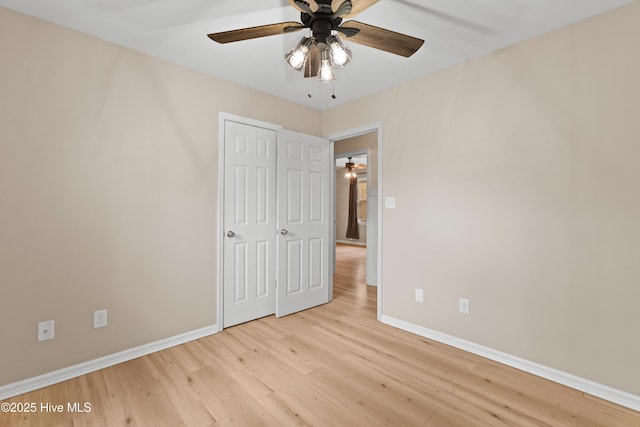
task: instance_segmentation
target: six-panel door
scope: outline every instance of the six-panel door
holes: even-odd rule
[[[329,271],[330,194],[330,178],[333,170],[331,146],[328,140],[294,132],[273,130],[227,120],[225,124],[224,158],[223,233],[223,326],[227,327],[275,313],[282,316],[328,302],[331,279]]]
[[[276,248],[275,232],[276,226],[276,149],[277,131],[226,121],[225,129],[224,246],[223,326],[226,327],[275,313]]]
[[[277,238],[278,257],[276,315],[279,317],[328,302],[331,279],[329,271],[330,251],[330,174],[333,169],[331,147],[328,140],[282,129],[279,133],[278,158],[278,218],[279,234]]]

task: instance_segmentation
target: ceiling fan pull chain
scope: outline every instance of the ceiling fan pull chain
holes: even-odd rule
[[[331,97],[332,99],[336,99],[335,90],[335,79],[332,83],[332,93]]]
[[[308,69],[308,74],[305,78],[307,82],[307,94],[308,98],[312,98],[311,79],[310,80],[311,74],[312,72],[311,67],[305,67],[305,73]],[[309,36],[313,38],[313,35],[311,31],[309,31]],[[311,58],[307,58],[307,62],[311,60]]]

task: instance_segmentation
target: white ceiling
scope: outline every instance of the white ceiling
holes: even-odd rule
[[[286,21],[299,21],[299,13],[285,0],[0,0],[1,5],[227,80],[322,110],[330,108],[469,59],[507,46],[637,0],[382,0],[354,18],[359,21],[426,39],[425,45],[411,58],[405,58],[360,45],[347,43],[353,52],[352,62],[337,72],[337,82],[321,84],[314,79],[305,79],[286,65],[283,54],[294,47],[304,32],[269,37],[222,45],[213,42],[205,36],[209,33]],[[330,97],[335,88],[336,100]],[[314,95],[307,97],[308,90]]]

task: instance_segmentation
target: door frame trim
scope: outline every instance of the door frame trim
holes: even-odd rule
[[[227,121],[273,130],[277,132],[283,128],[283,126],[257,120],[228,113],[220,112],[218,122],[218,171],[217,204],[217,237],[216,241],[217,259],[216,272],[217,290],[216,294],[217,302],[217,313],[216,313],[218,332],[223,330],[224,289],[224,220],[223,222],[224,214],[225,162],[225,125]]]
[[[383,164],[382,160],[383,148],[383,127],[382,122],[374,122],[354,128],[334,133],[327,136],[331,143],[345,139],[350,138],[377,131],[378,141],[377,147],[378,149],[378,163],[377,167],[378,177],[378,203],[377,210],[378,214],[377,263],[377,319],[381,322],[383,310],[382,287],[383,289],[382,270],[383,248],[383,206],[382,202],[383,198]],[[332,180],[335,180],[335,172],[332,176]],[[333,245],[335,245],[335,234],[333,240]],[[335,189],[335,181],[332,186]],[[335,191],[332,198],[335,199]]]

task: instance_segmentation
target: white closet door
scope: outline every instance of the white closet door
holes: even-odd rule
[[[276,316],[283,316],[328,302],[332,278],[330,272],[330,201],[332,197],[330,175],[333,171],[333,150],[329,140],[285,130],[280,130],[278,138],[278,188],[277,285]]]
[[[275,313],[276,243],[276,153],[277,131],[231,121],[225,121],[224,203],[223,306],[224,327],[231,326]]]

